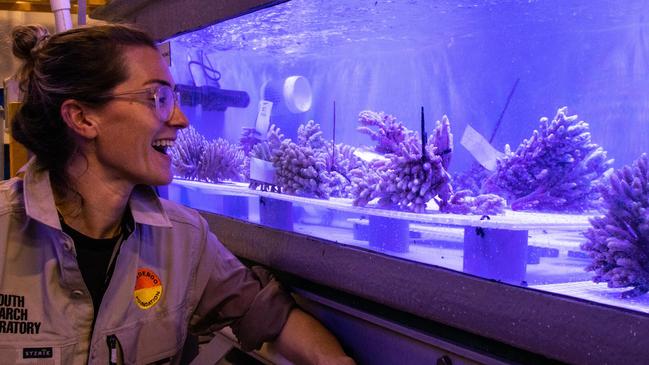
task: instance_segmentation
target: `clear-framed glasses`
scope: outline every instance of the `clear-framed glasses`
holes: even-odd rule
[[[105,98],[123,99],[141,102],[154,105],[156,113],[161,122],[168,122],[172,117],[176,106],[180,98],[179,93],[167,85],[159,85],[154,87],[126,92],[106,95]],[[130,95],[141,95],[141,98],[133,97],[127,97]]]

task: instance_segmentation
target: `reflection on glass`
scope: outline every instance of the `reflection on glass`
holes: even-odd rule
[[[410,260],[443,267],[515,285],[554,292],[649,313],[649,220],[645,211],[649,203],[648,141],[649,84],[648,3],[638,0],[614,3],[602,1],[492,1],[484,4],[465,1],[317,1],[293,0],[171,39],[172,71],[180,92],[180,103],[193,125],[180,134],[172,153],[176,178],[167,191],[170,198],[196,208]]]

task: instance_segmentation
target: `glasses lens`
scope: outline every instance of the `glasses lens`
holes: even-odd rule
[[[170,119],[175,106],[174,94],[172,89],[167,86],[161,86],[157,89],[155,98],[156,104],[156,110],[159,118],[163,121],[167,121]]]

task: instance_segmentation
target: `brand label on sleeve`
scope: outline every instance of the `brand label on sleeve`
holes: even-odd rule
[[[52,347],[41,347],[39,348],[23,348],[23,359],[52,358],[53,356],[53,351]]]

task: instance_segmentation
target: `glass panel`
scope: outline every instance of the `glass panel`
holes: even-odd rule
[[[645,1],[428,1],[294,0],[170,39],[173,71],[183,108],[193,127],[181,133],[173,151],[176,178],[168,190],[169,198],[193,207],[281,229],[298,232],[408,260],[435,265],[515,285],[559,293],[649,313],[649,227],[645,208],[649,206],[648,159],[640,156],[648,150],[649,74],[649,4]]]

